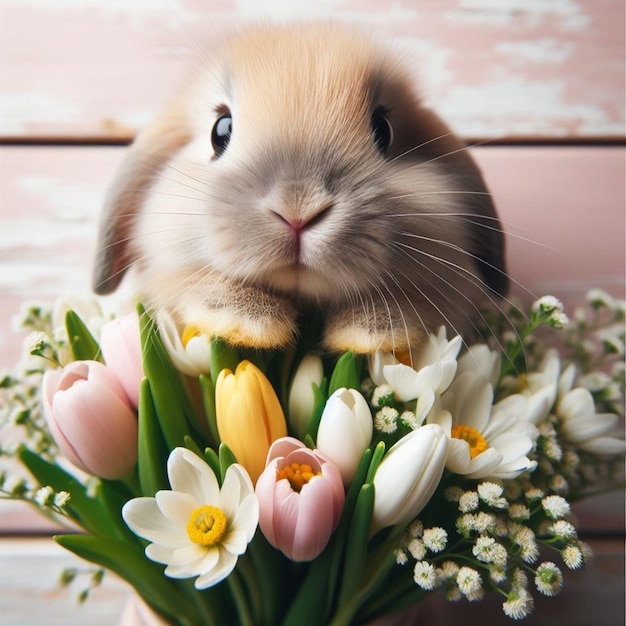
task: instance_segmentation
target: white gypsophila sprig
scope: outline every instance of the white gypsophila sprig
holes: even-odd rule
[[[467,491],[461,495],[458,501],[459,505],[458,508],[462,513],[466,513],[474,511],[478,508],[480,500],[479,497],[478,492],[474,491]]]
[[[426,548],[432,552],[439,553],[445,549],[448,541],[448,534],[446,530],[440,527],[433,527],[424,530],[423,535],[423,541]]]
[[[476,541],[472,549],[472,554],[480,561],[486,563],[492,563],[499,567],[505,567],[508,559],[508,553],[505,547],[496,541],[493,537],[485,536],[479,536]]]
[[[480,600],[484,596],[484,592],[482,578],[479,572],[474,568],[467,566],[462,566],[457,573],[456,582],[461,592],[468,600],[473,601]]]
[[[433,564],[426,561],[417,561],[414,567],[414,573],[413,578],[416,584],[424,590],[429,591],[433,589],[437,586],[438,582],[435,566]]]
[[[571,513],[571,508],[566,499],[558,495],[550,495],[542,499],[541,504],[545,512],[551,519],[558,520],[563,518]]]
[[[376,412],[374,419],[374,428],[378,431],[384,434],[392,434],[397,431],[399,412],[395,408],[388,406],[384,406]]]
[[[561,327],[565,326],[570,322],[566,314],[565,315],[562,302],[554,296],[547,295],[540,298],[534,302],[531,308],[532,312],[545,317],[546,323],[555,327]]]
[[[535,573],[535,584],[539,592],[547,596],[553,596],[557,594],[561,591],[563,584],[563,578],[560,570],[553,562],[543,562],[538,567]]]
[[[574,570],[579,569],[583,565],[585,560],[583,552],[580,547],[574,544],[566,545],[561,552],[561,557],[564,563],[569,569]]]
[[[502,607],[504,614],[512,619],[517,620],[525,618],[533,611],[534,605],[534,601],[531,594],[525,589],[512,589],[507,596],[507,600],[503,603]]]
[[[477,490],[480,499],[489,506],[498,509],[504,509],[508,508],[508,501],[502,495],[504,491],[502,485],[492,482],[487,481],[479,483]]]

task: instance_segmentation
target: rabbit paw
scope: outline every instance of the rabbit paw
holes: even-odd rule
[[[184,315],[186,324],[197,328],[208,335],[221,338],[233,345],[261,349],[272,349],[284,347],[292,343],[297,333],[296,321],[297,313],[293,306],[284,299],[271,295],[257,288],[233,285],[227,290],[223,290],[218,294],[214,291],[209,298],[204,299],[203,305],[194,305],[188,308]]]
[[[390,352],[403,352],[417,347],[422,344],[426,335],[424,330],[415,324],[407,324],[406,320],[400,315],[395,316],[387,309],[368,310],[347,308],[335,311],[327,317],[324,339],[324,346],[333,351],[351,351],[362,354],[373,353],[377,351]]]

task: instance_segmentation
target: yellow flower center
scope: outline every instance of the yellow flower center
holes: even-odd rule
[[[475,429],[476,428],[461,424],[452,426],[451,437],[464,440],[470,445],[470,454],[472,459],[483,452],[488,449],[488,444],[485,438]]]
[[[307,483],[316,475],[321,476],[321,472],[315,473],[312,470],[311,466],[307,464],[292,463],[292,464],[284,467],[277,472],[276,480],[287,479],[294,490],[299,493],[303,485]]]
[[[186,348],[187,345],[190,340],[203,334],[200,328],[193,325],[189,325],[184,328],[181,338],[182,345]]]
[[[209,546],[217,544],[222,538],[226,530],[227,523],[227,519],[222,510],[214,506],[207,505],[194,510],[191,515],[187,527],[187,532],[189,537],[192,542],[205,546]]]
[[[528,387],[528,377],[526,373],[521,373],[519,377],[519,391],[523,391],[527,389]]]

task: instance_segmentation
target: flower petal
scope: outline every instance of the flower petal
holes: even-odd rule
[[[211,571],[218,563],[220,555],[219,546],[210,546],[208,547],[203,547],[203,553],[195,560],[177,565],[169,565],[165,570],[165,575],[175,578],[188,578],[205,574]]]
[[[221,543],[227,550],[233,554],[239,555],[244,553],[248,544],[252,539],[258,524],[259,514],[259,504],[256,496],[253,494],[244,499],[239,506],[234,519],[230,520],[230,525],[229,529],[222,539]]]
[[[189,545],[179,548],[172,548],[153,543],[146,547],[145,553],[148,558],[156,562],[177,567],[185,566],[203,559],[206,553],[206,548],[198,544],[189,542]]]
[[[201,505],[189,494],[181,492],[165,490],[161,490],[155,494],[155,499],[158,507],[164,516],[170,520],[179,524],[186,526],[193,511]]]
[[[188,545],[189,539],[185,528],[169,519],[162,514],[154,498],[143,497],[130,500],[122,507],[122,517],[131,530],[136,534],[154,543],[173,548],[179,548]]]
[[[308,484],[304,485],[299,496],[297,519],[290,558],[295,561],[306,561],[311,560],[320,554],[326,545],[334,528],[333,523],[333,493],[332,486],[322,477],[316,476],[310,480]]]
[[[205,589],[214,586],[226,578],[234,569],[238,558],[225,550],[219,549],[219,558],[215,566],[211,569],[197,578],[195,582],[195,589]]]
[[[187,493],[194,497],[199,505],[208,504],[217,504],[219,500],[219,485],[213,472],[203,460],[190,450],[183,448],[175,448],[171,453],[168,459],[168,476],[172,490]]]

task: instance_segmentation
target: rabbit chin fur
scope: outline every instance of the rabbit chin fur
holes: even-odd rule
[[[406,350],[419,344],[425,333],[444,323],[456,331],[465,330],[481,299],[506,290],[501,229],[480,173],[460,142],[437,116],[420,104],[409,77],[395,57],[362,34],[338,25],[251,26],[216,44],[168,108],[135,140],[108,195],[93,285],[99,294],[113,291],[130,264],[142,299],[151,307],[168,309],[181,322],[238,345],[266,348],[284,346],[296,336],[298,314],[308,308],[320,309],[325,321],[325,346],[332,350]],[[216,153],[211,132],[218,117],[227,114],[232,116],[232,134],[224,152]],[[386,118],[394,133],[387,152],[378,142],[372,119]]]

